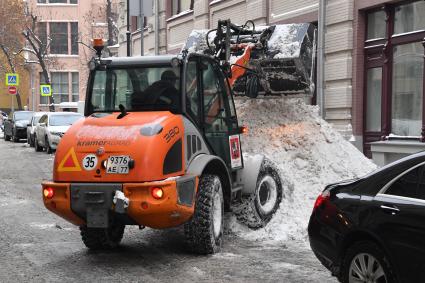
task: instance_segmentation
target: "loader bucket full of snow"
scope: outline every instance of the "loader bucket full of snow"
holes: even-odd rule
[[[251,43],[252,49],[246,68],[252,69],[237,79],[233,85],[233,90],[236,95],[243,95],[255,97],[259,94],[270,95],[313,95],[315,87],[314,82],[316,43],[316,27],[308,23],[290,24],[257,27],[252,26],[248,29],[232,31],[229,37],[230,53],[229,64],[235,63],[239,57],[243,55],[244,49],[239,47]],[[193,30],[183,47],[189,52],[210,53],[217,43],[218,32],[214,30]]]

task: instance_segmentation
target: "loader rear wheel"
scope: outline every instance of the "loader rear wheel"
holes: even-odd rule
[[[123,237],[125,226],[123,225],[113,225],[107,228],[90,228],[86,226],[80,226],[80,232],[82,240],[86,247],[93,250],[110,249],[117,247],[121,241]]]
[[[212,254],[217,252],[221,249],[223,230],[224,203],[222,185],[219,177],[215,175],[210,175],[206,174],[201,176],[195,204],[195,209],[193,217],[189,222],[185,224],[185,235],[189,246],[192,251],[199,254]]]
[[[252,195],[244,196],[240,205],[233,210],[238,220],[252,229],[258,229],[266,226],[273,216],[279,207],[283,194],[282,183],[277,168],[268,159],[264,159],[257,179],[257,183],[255,191]]]

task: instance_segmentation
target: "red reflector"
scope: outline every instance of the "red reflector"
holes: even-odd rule
[[[153,198],[157,199],[161,199],[162,198],[164,194],[162,188],[156,187],[154,188],[152,188],[151,193]]]
[[[322,203],[329,199],[330,198],[330,194],[329,191],[324,191],[323,193],[318,196],[315,202],[314,206],[313,211],[317,209],[318,207],[322,205]]]
[[[53,198],[54,194],[54,192],[53,188],[47,187],[49,188],[44,188],[43,193],[44,197],[48,199],[49,199]]]

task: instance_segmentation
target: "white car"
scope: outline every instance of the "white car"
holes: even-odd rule
[[[70,112],[50,112],[45,114],[40,118],[39,122],[36,127],[34,133],[34,145],[36,151],[42,151],[43,149],[48,153],[52,153],[57,147],[62,137],[72,124],[83,117],[83,115],[78,113]]]
[[[32,147],[34,147],[34,134],[36,126],[38,123],[40,119],[46,112],[35,112],[32,117],[29,124],[27,126],[27,143]]]

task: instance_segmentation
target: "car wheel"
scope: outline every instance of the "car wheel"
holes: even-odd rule
[[[34,135],[30,135],[28,141],[29,139],[29,143],[30,147],[34,147]]]
[[[344,283],[365,282],[394,283],[396,281],[387,257],[380,247],[372,242],[366,241],[356,243],[350,247],[347,251],[342,264],[340,277],[340,281]]]
[[[218,252],[221,247],[223,231],[224,205],[222,186],[220,179],[217,175],[210,175],[206,174],[201,176],[195,204],[195,210],[192,219],[184,225],[185,236],[190,249],[194,252],[200,254],[210,254]]]
[[[40,146],[38,141],[37,136],[34,136],[34,147],[36,152],[41,152],[43,148]]]
[[[45,149],[47,154],[51,154],[53,151],[53,149],[51,148],[47,135],[45,138]]]
[[[234,212],[238,220],[252,229],[258,229],[266,226],[276,212],[280,205],[283,195],[282,183],[277,169],[270,160],[266,159],[265,158],[261,166],[257,181],[255,192],[251,195],[242,198],[242,203],[234,208]]]
[[[19,138],[17,137],[16,136],[15,130],[13,128],[12,133],[12,139],[14,143],[15,141],[15,143],[19,141]]]

